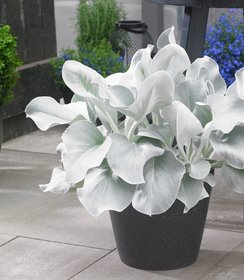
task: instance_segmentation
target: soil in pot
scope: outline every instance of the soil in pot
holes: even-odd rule
[[[208,208],[209,198],[205,198],[189,211],[183,215],[184,204],[177,200],[169,210],[159,215],[148,216],[138,212],[131,205],[122,212],[110,211],[110,215],[120,258],[122,262],[131,267],[146,270],[169,270],[181,268],[193,264],[197,259],[201,244]],[[207,185],[206,189],[210,194],[211,187]]]

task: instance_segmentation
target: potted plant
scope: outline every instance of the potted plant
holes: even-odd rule
[[[151,59],[152,45],[135,53],[127,72],[113,74],[105,78],[95,71],[85,65],[75,61],[65,61],[62,74],[65,83],[74,93],[71,104],[61,105],[49,97],[39,97],[31,101],[26,109],[27,117],[31,117],[42,131],[59,124],[70,124],[62,136],[62,142],[56,149],[61,155],[61,165],[54,169],[49,183],[40,185],[43,192],[65,193],[71,188],[77,188],[77,195],[84,208],[94,217],[106,210],[110,210],[115,236],[122,261],[131,266],[142,269],[172,269],[189,265],[196,260],[201,242],[211,188],[215,185],[213,169],[220,168],[227,185],[236,192],[244,193],[244,146],[244,109],[243,81],[244,69],[239,70],[236,75],[236,80],[228,89],[218,70],[218,65],[210,57],[199,58],[191,64],[187,54],[184,49],[175,43],[173,26],[161,34],[157,42],[158,53]],[[100,126],[95,125],[98,118],[101,122]]]
[[[9,102],[13,99],[13,90],[16,84],[19,74],[16,70],[16,67],[20,66],[20,61],[17,56],[16,45],[16,38],[11,34],[11,30],[9,25],[0,25],[0,148],[1,150],[3,124],[2,119],[2,106]]]

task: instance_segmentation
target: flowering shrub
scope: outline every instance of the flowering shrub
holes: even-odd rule
[[[208,56],[215,60],[218,64],[220,68],[220,72],[229,86],[235,79],[234,75],[236,71],[243,67],[244,63],[244,38],[243,25],[244,23],[242,13],[242,9],[229,9],[228,13],[221,15],[218,21],[213,26],[208,29],[206,36],[204,55]]]
[[[81,48],[79,52],[72,49],[65,49],[58,58],[52,60],[51,63],[52,69],[51,74],[54,78],[56,84],[61,87],[65,87],[62,77],[62,68],[65,61],[70,60],[75,60],[80,62],[95,70],[104,77],[106,77],[114,73],[118,72],[122,72],[125,70],[124,67],[123,57],[113,51],[110,43],[105,40],[102,40],[99,46],[91,48],[85,47],[87,48]]]

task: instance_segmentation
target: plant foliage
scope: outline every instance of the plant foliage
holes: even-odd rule
[[[16,84],[17,80],[19,76],[18,72],[16,72],[16,67],[20,66],[20,61],[17,56],[16,49],[16,38],[12,36],[10,26],[6,25],[2,25],[0,28],[0,106],[12,100],[13,96],[13,90]]]
[[[118,4],[116,0],[80,0],[79,5],[77,11],[76,21],[77,33],[77,49],[90,48],[100,45],[101,41],[105,40],[111,43],[113,50],[118,50],[122,48],[127,43],[126,36],[126,32],[120,33],[120,37],[114,37],[113,34],[115,30],[115,26],[117,22],[125,18],[125,12],[123,8]]]
[[[229,9],[228,13],[221,15],[219,19],[213,26],[208,29],[206,36],[205,47],[204,54],[210,57],[215,60],[219,64],[220,72],[223,77],[229,86],[234,80],[236,71],[244,66],[244,26],[243,13],[242,9]]]
[[[125,69],[123,58],[120,54],[113,51],[110,43],[103,39],[97,47],[89,48],[82,48],[77,51],[71,49],[67,49],[63,50],[61,54],[58,58],[52,59],[50,63],[51,65],[51,74],[54,79],[56,84],[60,87],[64,87],[65,85],[62,78],[62,68],[65,61],[70,60],[75,60],[80,62],[95,70],[104,77],[106,77],[114,73],[119,72],[123,72]]]
[[[57,193],[65,193],[72,187],[77,188],[78,198],[89,213],[95,216],[106,210],[122,211],[131,204],[137,211],[149,215],[160,214],[170,208],[177,198],[184,204],[186,213],[201,200],[208,196],[204,183],[214,186],[215,182],[210,169],[220,168],[227,186],[240,193],[244,193],[244,68],[236,72],[236,81],[227,88],[224,80],[215,61],[206,56],[198,59],[191,63],[185,50],[175,43],[173,26],[161,34],[157,43],[158,53],[151,59],[152,45],[137,51],[133,57],[128,71],[124,73],[116,73],[105,78],[89,67],[76,61],[66,61],[62,71],[64,82],[74,93],[71,103],[63,106],[50,97],[39,97],[31,101],[26,108],[26,115],[33,119],[40,129],[45,130],[59,124],[70,124],[62,136],[62,142],[57,149],[61,156],[61,165],[54,169],[50,182],[40,186],[42,190]],[[97,118],[102,123],[96,127]]]

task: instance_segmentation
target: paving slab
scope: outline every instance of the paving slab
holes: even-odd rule
[[[223,266],[236,268],[244,270],[244,242],[243,242],[238,246],[220,262],[219,261],[219,265]],[[243,279],[244,277],[244,271],[243,273]]]
[[[16,239],[16,236],[12,236],[8,235],[0,234],[0,246],[2,246],[7,243],[14,239],[15,237]]]
[[[2,144],[2,149],[14,150],[25,151],[41,153],[45,153],[56,154],[56,149],[57,145],[61,142],[61,136],[66,127],[67,126],[58,126],[52,128],[45,132],[38,130],[23,136],[14,139],[6,142]]]
[[[224,267],[220,266],[214,266],[211,270],[204,275],[197,279],[195,280],[243,280],[244,278],[244,270],[233,268]]]
[[[86,269],[74,278],[74,280],[96,280],[99,274],[99,279],[105,279],[109,280],[116,279],[142,279],[154,279],[152,280],[163,279],[193,280],[198,279],[199,275],[205,275],[213,266],[217,264],[239,244],[244,241],[244,234],[242,233],[227,232],[218,230],[206,229],[204,235],[198,259],[193,265],[180,269],[168,271],[158,271],[154,272],[148,271],[143,271],[131,268],[123,264],[120,260],[117,251],[114,252],[108,255],[100,261]]]
[[[0,222],[0,233],[12,235],[16,235],[32,237],[48,240],[53,240],[61,242],[88,246],[107,249],[115,249],[115,244],[108,212],[96,218],[91,217],[84,209],[78,200],[76,192],[72,191],[64,195],[57,195],[50,193],[44,193],[39,189],[38,184],[49,182],[52,170],[57,164],[57,156],[48,154],[24,152],[20,151],[11,151],[3,150],[0,156]]]
[[[197,261],[192,265],[181,269],[164,272],[160,272],[161,275],[165,275],[176,278],[182,280],[195,280],[200,275],[204,275],[211,267],[215,265],[220,261],[228,254],[238,245],[244,240],[244,233],[239,233],[209,229],[205,229],[202,242],[201,247]]]
[[[239,203],[236,202],[217,199],[212,198],[214,199],[211,199],[208,213],[207,218],[207,222],[206,226],[210,228],[227,229],[225,230],[239,231],[244,232],[244,230],[243,205]]]
[[[151,271],[146,271],[134,269],[127,266],[120,261],[117,251],[114,251],[101,260],[95,264],[86,269],[71,279],[74,280],[129,280],[177,280],[174,278],[157,274]]]
[[[243,194],[239,194],[235,192],[228,187],[226,185],[221,174],[221,171],[217,169],[216,171],[215,169],[215,176],[214,174],[217,184],[215,188],[214,186],[211,196],[213,200],[216,199],[227,202],[228,203],[229,202],[241,204],[243,207],[244,205],[244,196]]]
[[[107,254],[107,251],[103,250],[87,248],[76,246],[51,242],[42,241],[24,238],[18,238],[13,241],[1,247],[0,248],[0,279],[9,280],[66,280]]]

